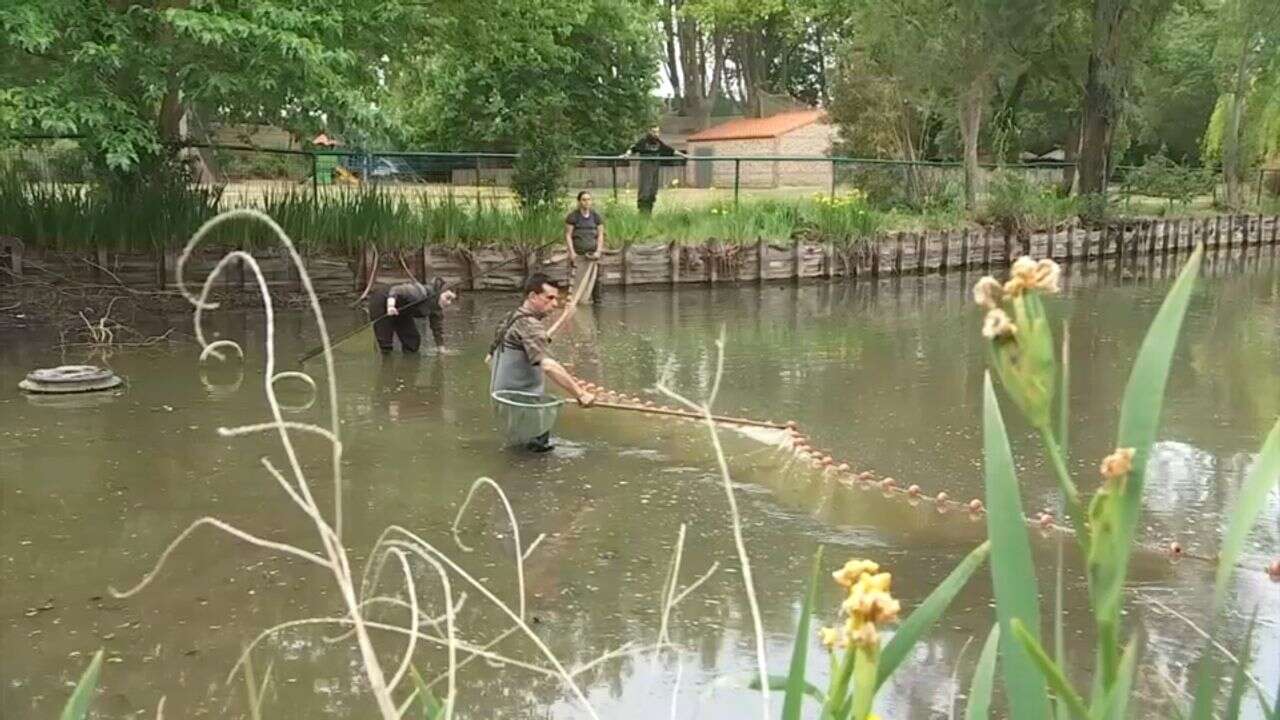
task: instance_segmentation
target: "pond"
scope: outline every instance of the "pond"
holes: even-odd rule
[[[116,353],[109,363],[130,381],[126,392],[63,403],[37,402],[15,390],[26,370],[64,361],[48,337],[29,331],[0,338],[0,716],[53,717],[93,651],[108,652],[96,708],[101,718],[151,717],[162,695],[170,717],[247,717],[243,681],[226,679],[242,648],[267,626],[341,611],[336,587],[324,571],[203,528],[176,550],[154,584],[129,600],[113,599],[107,588],[132,586],[148,572],[168,543],[193,520],[208,514],[273,540],[319,548],[314,529],[265,472],[259,458],[283,459],[271,437],[222,438],[216,428],[264,421],[260,312],[215,313],[209,326],[249,348],[244,381],[215,366],[202,381],[192,344]],[[719,566],[672,614],[669,634],[678,652],[634,652],[590,667],[576,677],[602,718],[652,718],[674,716],[725,719],[758,716],[759,696],[744,686],[755,667],[754,641],[725,496],[704,426],[614,410],[567,408],[556,431],[560,446],[545,457],[504,450],[496,433],[481,356],[512,296],[473,294],[447,315],[447,352],[383,359],[360,337],[336,356],[346,467],[344,541],[360,562],[384,526],[402,524],[437,544],[514,606],[517,589],[508,522],[492,494],[480,493],[460,526],[471,553],[456,549],[449,530],[473,480],[494,477],[509,494],[525,545],[545,533],[525,564],[531,626],[569,668],[628,643],[641,650],[659,637],[662,595],[678,534],[685,527],[680,587]],[[717,334],[725,330],[724,380],[716,408],[727,414],[799,421],[817,443],[855,466],[961,500],[982,496],[980,392],[985,361],[978,309],[967,300],[975,274],[843,284],[744,286],[612,293],[595,311],[595,343],[563,350],[581,374],[640,395],[665,371],[688,396],[705,396],[714,378]],[[1242,270],[1214,272],[1197,289],[1174,368],[1144,509],[1144,550],[1134,560],[1126,618],[1146,636],[1139,717],[1165,717],[1176,686],[1187,688],[1200,639],[1173,611],[1203,624],[1214,566],[1191,559],[1173,562],[1157,549],[1178,541],[1190,555],[1212,555],[1244,472],[1280,410],[1280,276],[1273,256]],[[893,572],[905,614],[985,536],[984,523],[841,484],[745,432],[722,431],[762,611],[770,668],[784,673],[811,557],[820,545],[831,568],[854,556],[874,558]],[[1118,403],[1137,346],[1168,286],[1169,279],[1075,275],[1051,312],[1071,319],[1071,468],[1091,490],[1100,458],[1113,449]],[[270,636],[252,656],[259,681],[271,666],[264,717],[373,717],[353,643],[327,643],[331,628],[304,625]],[[944,717],[964,689],[994,613],[986,570],[972,581],[877,702],[884,718]],[[1236,648],[1255,605],[1259,613],[1253,671],[1269,689],[1280,676],[1280,589],[1260,569],[1280,552],[1280,497],[1271,493],[1235,580],[1222,642]],[[476,661],[459,673],[461,717],[586,717],[562,684],[529,672]],[[1065,548],[1067,655],[1078,676],[1093,664],[1080,559]],[[1056,491],[1032,436],[1005,405],[1028,512],[1056,506]],[[474,591],[460,617],[462,637],[483,645],[508,626]],[[293,358],[316,342],[315,326],[297,309],[281,311],[277,331],[282,358]],[[330,507],[326,445],[308,437],[298,441],[323,508]],[[1036,537],[1037,566],[1047,616],[1052,608],[1058,541]],[[529,640],[511,636],[492,649],[527,662],[540,660]],[[838,589],[826,581],[814,625],[835,621]],[[361,321],[359,312],[338,304],[327,309],[335,335]],[[415,663],[429,680],[444,670],[443,652],[424,647]],[[826,671],[825,653],[813,642],[810,674]],[[289,419],[325,421],[322,403]],[[305,388],[281,386],[286,402],[305,401]],[[381,636],[389,665],[403,643]],[[439,599],[431,574],[421,574],[424,596]]]

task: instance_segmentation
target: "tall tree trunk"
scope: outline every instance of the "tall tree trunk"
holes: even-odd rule
[[[964,151],[964,170],[966,207],[970,210],[976,209],[981,172],[978,155],[978,144],[981,127],[983,107],[986,101],[988,80],[986,73],[978,73],[962,91],[959,112],[959,119]]]
[[[706,61],[705,48],[701,31],[695,19],[691,18],[678,17],[677,22],[681,69],[684,77],[683,96],[683,109],[686,116],[701,118],[706,117]]]
[[[1065,140],[1063,144],[1064,160],[1066,164],[1062,167],[1062,178],[1060,186],[1060,193],[1065,196],[1072,193],[1078,176],[1077,172],[1076,163],[1079,156],[1079,148],[1081,140],[1081,134],[1078,119],[1073,119],[1069,124]]]
[[[682,98],[680,73],[681,65],[677,57],[675,21],[673,17],[676,11],[675,0],[666,0],[661,11],[665,42],[665,50],[666,54],[665,63],[669,81],[673,90],[673,97]]]
[[[1226,194],[1226,203],[1229,208],[1240,208],[1243,203],[1241,181],[1244,172],[1242,152],[1242,120],[1245,107],[1249,81],[1249,43],[1246,39],[1242,46],[1233,83],[1232,98],[1222,144],[1223,171]]]
[[[1081,150],[1078,164],[1079,188],[1081,194],[1097,194],[1106,192],[1113,133],[1117,110],[1116,92],[1121,83],[1117,75],[1120,71],[1116,58],[1121,30],[1121,15],[1123,11],[1124,0],[1094,0],[1093,25],[1084,96],[1081,126]]]
[[[713,73],[707,91],[707,96],[711,101],[708,105],[708,114],[714,109],[710,106],[722,95],[724,88],[726,55],[722,35],[717,32],[713,37],[712,42],[713,49],[712,54],[714,66]]]
[[[181,100],[181,92],[176,71],[170,73],[167,83],[166,91],[161,101],[157,122],[160,137],[162,142],[173,145],[179,144],[183,140],[182,131],[183,106]]]
[[[735,60],[742,74],[744,97],[746,107],[745,116],[757,118],[764,116],[764,97],[768,82],[768,56],[765,51],[764,44],[753,29],[739,32],[735,39],[736,55]]]
[[[828,87],[827,59],[826,43],[824,42],[825,34],[824,29],[820,26],[815,29],[815,35],[816,49],[818,57],[818,73],[819,95],[820,102],[824,107],[830,105],[830,97]]]

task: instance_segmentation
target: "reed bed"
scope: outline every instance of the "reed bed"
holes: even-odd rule
[[[250,208],[276,218],[303,251],[347,254],[362,248],[399,249],[439,246],[461,248],[483,246],[530,248],[563,236],[567,207],[522,211],[498,200],[394,193],[372,186],[315,195],[308,187],[274,189],[252,200]],[[30,247],[67,251],[153,251],[178,248],[197,228],[224,208],[221,189],[160,181],[128,186],[128,190],[97,185],[36,183],[0,176],[0,235],[17,237]],[[834,198],[822,194],[811,199],[765,199],[718,203],[698,208],[676,207],[645,216],[627,205],[604,202],[598,208],[607,220],[606,242],[613,247],[632,244],[746,244],[758,241],[789,242],[797,238],[841,244],[868,239],[887,229],[919,225],[919,219],[872,208],[857,190]],[[235,222],[221,225],[210,241],[221,246],[253,249],[269,246],[273,239],[253,223]]]

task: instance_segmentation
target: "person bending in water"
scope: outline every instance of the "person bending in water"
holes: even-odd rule
[[[393,350],[394,338],[398,337],[404,354],[417,354],[422,339],[414,318],[427,318],[437,348],[443,348],[443,310],[451,305],[457,294],[451,290],[445,290],[443,279],[437,277],[430,286],[415,282],[404,283],[389,287],[383,286],[376,287],[369,295],[369,316],[372,321],[377,347],[385,355]]]
[[[559,298],[559,288],[544,274],[536,273],[527,279],[523,287],[524,299],[521,305],[505,317],[499,327],[486,359],[491,368],[491,393],[499,391],[513,391],[541,396],[545,394],[545,378],[549,377],[558,385],[574,397],[581,406],[590,407],[596,398],[580,386],[569,372],[548,354],[550,339],[543,321],[555,307]],[[536,452],[546,452],[553,449],[549,431],[529,441],[527,448]]]

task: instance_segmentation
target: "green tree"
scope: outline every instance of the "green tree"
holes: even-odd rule
[[[1143,162],[1147,156],[1167,147],[1167,156],[1174,161],[1198,163],[1201,157],[1200,145],[1218,94],[1214,55],[1217,31],[1213,13],[1200,5],[1177,6],[1155,30],[1148,59],[1138,71],[1135,81],[1136,110],[1141,128],[1139,136],[1140,144],[1128,158],[1131,162]]]
[[[1243,204],[1242,181],[1247,170],[1259,159],[1280,144],[1280,21],[1280,3],[1273,0],[1223,0],[1218,11],[1218,38],[1215,54],[1221,92],[1206,134],[1206,154],[1221,161],[1226,190],[1226,204],[1237,209]]]
[[[437,149],[470,150],[481,148],[509,150],[518,146],[518,129],[524,109],[560,102],[566,128],[580,149],[592,153],[614,153],[623,150],[656,115],[654,96],[659,61],[657,39],[647,8],[636,0],[492,0],[479,13],[472,2],[445,0],[432,4],[429,25],[408,62],[397,68],[390,80],[394,99],[392,103],[404,141]]]
[[[1082,110],[1080,155],[1078,169],[1080,192],[1084,194],[1102,194],[1106,188],[1115,137],[1129,103],[1132,84],[1138,64],[1144,57],[1157,28],[1176,0],[1092,0],[1092,16],[1089,39],[1089,51]]]
[[[395,59],[412,25],[403,0],[310,0],[86,2],[82,0],[7,0],[0,8],[0,134],[50,133],[80,135],[108,168],[131,170],[141,161],[163,160],[182,137],[183,122],[196,108],[208,119],[312,127],[326,122],[341,131],[349,127],[376,127],[380,121],[376,102],[382,94],[378,78]]]
[[[793,61],[798,61],[807,29],[803,5],[782,0],[687,0],[682,11],[697,20],[722,40],[732,88],[736,84],[745,114],[750,117],[760,117],[770,113],[769,99],[771,95],[785,95],[797,84],[792,81]],[[804,74],[800,66],[806,63],[797,62],[796,76]],[[809,62],[810,74],[815,66]]]
[[[873,60],[900,82],[916,86],[916,93],[947,98],[954,109],[964,162],[966,205],[976,207],[979,172],[979,145],[983,122],[999,78],[1017,69],[1029,47],[1045,34],[1045,19],[1054,16],[1053,0],[903,0],[891,4],[869,0],[861,5],[860,24],[863,29],[861,43],[866,45]]]
[[[559,98],[549,98],[539,102],[531,102],[517,114],[516,131],[519,155],[515,163],[512,184],[524,211],[533,211],[551,208],[561,203],[567,188],[567,173],[574,147],[572,138],[565,130],[568,124],[563,110],[565,103]]]

